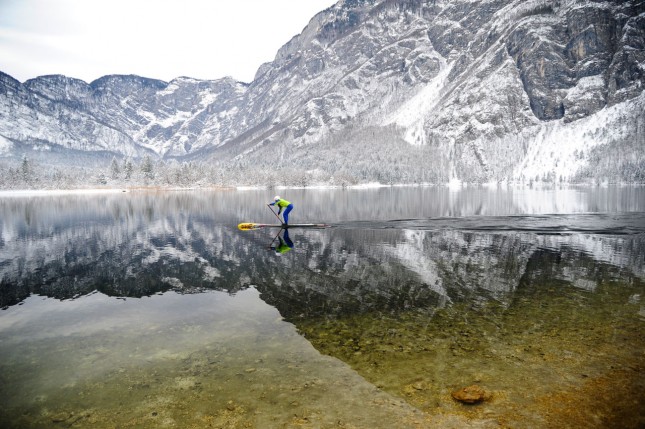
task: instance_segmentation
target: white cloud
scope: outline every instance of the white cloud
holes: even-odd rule
[[[238,0],[234,2],[189,0],[158,0],[154,2],[135,0],[88,1],[84,0],[0,0],[0,49],[3,53],[0,69],[22,81],[42,74],[62,74],[90,81],[107,74],[133,74],[166,80],[181,76],[214,79],[229,75],[239,80],[250,81],[261,63],[272,60],[280,46],[302,30],[316,13],[334,4],[334,0]]]

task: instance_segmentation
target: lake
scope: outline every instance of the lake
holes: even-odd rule
[[[645,187],[618,187],[547,189],[410,187],[366,189],[294,189],[277,191],[294,203],[291,223],[328,223],[330,228],[239,231],[239,222],[276,223],[267,206],[276,191],[253,190],[176,191],[0,197],[0,427],[7,428],[79,427],[118,428],[429,428],[644,427],[645,414]],[[452,393],[473,384],[484,390],[483,401],[470,406],[454,399]]]

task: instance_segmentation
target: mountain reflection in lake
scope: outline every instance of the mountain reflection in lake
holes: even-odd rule
[[[174,192],[0,199],[0,387],[1,427],[45,427],[58,424],[69,427],[500,427],[613,427],[641,427],[645,419],[642,392],[645,385],[645,188],[616,188],[549,190],[501,190],[426,188],[385,188],[369,190],[292,190],[283,192],[295,205],[292,223],[327,222],[333,227],[325,230],[290,229],[293,250],[283,255],[274,252],[278,231],[239,231],[235,226],[241,221],[274,222],[266,206],[272,195],[267,191]],[[488,400],[468,407],[451,399],[450,392],[475,383],[488,390]]]

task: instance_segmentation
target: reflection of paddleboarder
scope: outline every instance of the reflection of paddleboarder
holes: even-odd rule
[[[269,248],[279,254],[283,254],[288,252],[293,249],[294,245],[290,238],[289,239],[288,229],[283,229],[282,232],[283,237],[281,237],[279,232],[277,237],[279,241],[278,246],[272,246]]]

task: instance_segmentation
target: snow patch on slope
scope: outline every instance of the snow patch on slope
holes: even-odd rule
[[[444,58],[437,54],[437,57],[440,61],[440,72],[414,96],[388,118],[385,121],[386,124],[395,124],[406,129],[404,139],[409,143],[413,145],[424,145],[427,143],[424,128],[424,124],[426,119],[436,107],[441,97],[441,91],[445,86],[446,80],[452,68],[453,63],[448,64]]]
[[[592,90],[600,90],[604,89],[604,79],[600,74],[595,76],[590,76],[581,78],[578,82],[576,86],[570,89],[567,94],[566,99],[579,100],[592,99],[593,94]]]
[[[514,169],[513,179],[517,180],[535,178],[541,179],[550,175],[556,180],[562,179],[566,180],[572,178],[581,169],[587,165],[587,156],[591,149],[600,145],[607,144],[622,134],[629,135],[629,129],[633,126],[634,116],[645,111],[645,92],[636,98],[604,109],[590,116],[568,124],[563,120],[555,121],[544,124],[538,126],[535,138],[531,140],[529,148],[522,162]]]
[[[4,137],[0,135],[0,154],[5,153],[7,153],[11,151],[13,147],[13,143]]]

